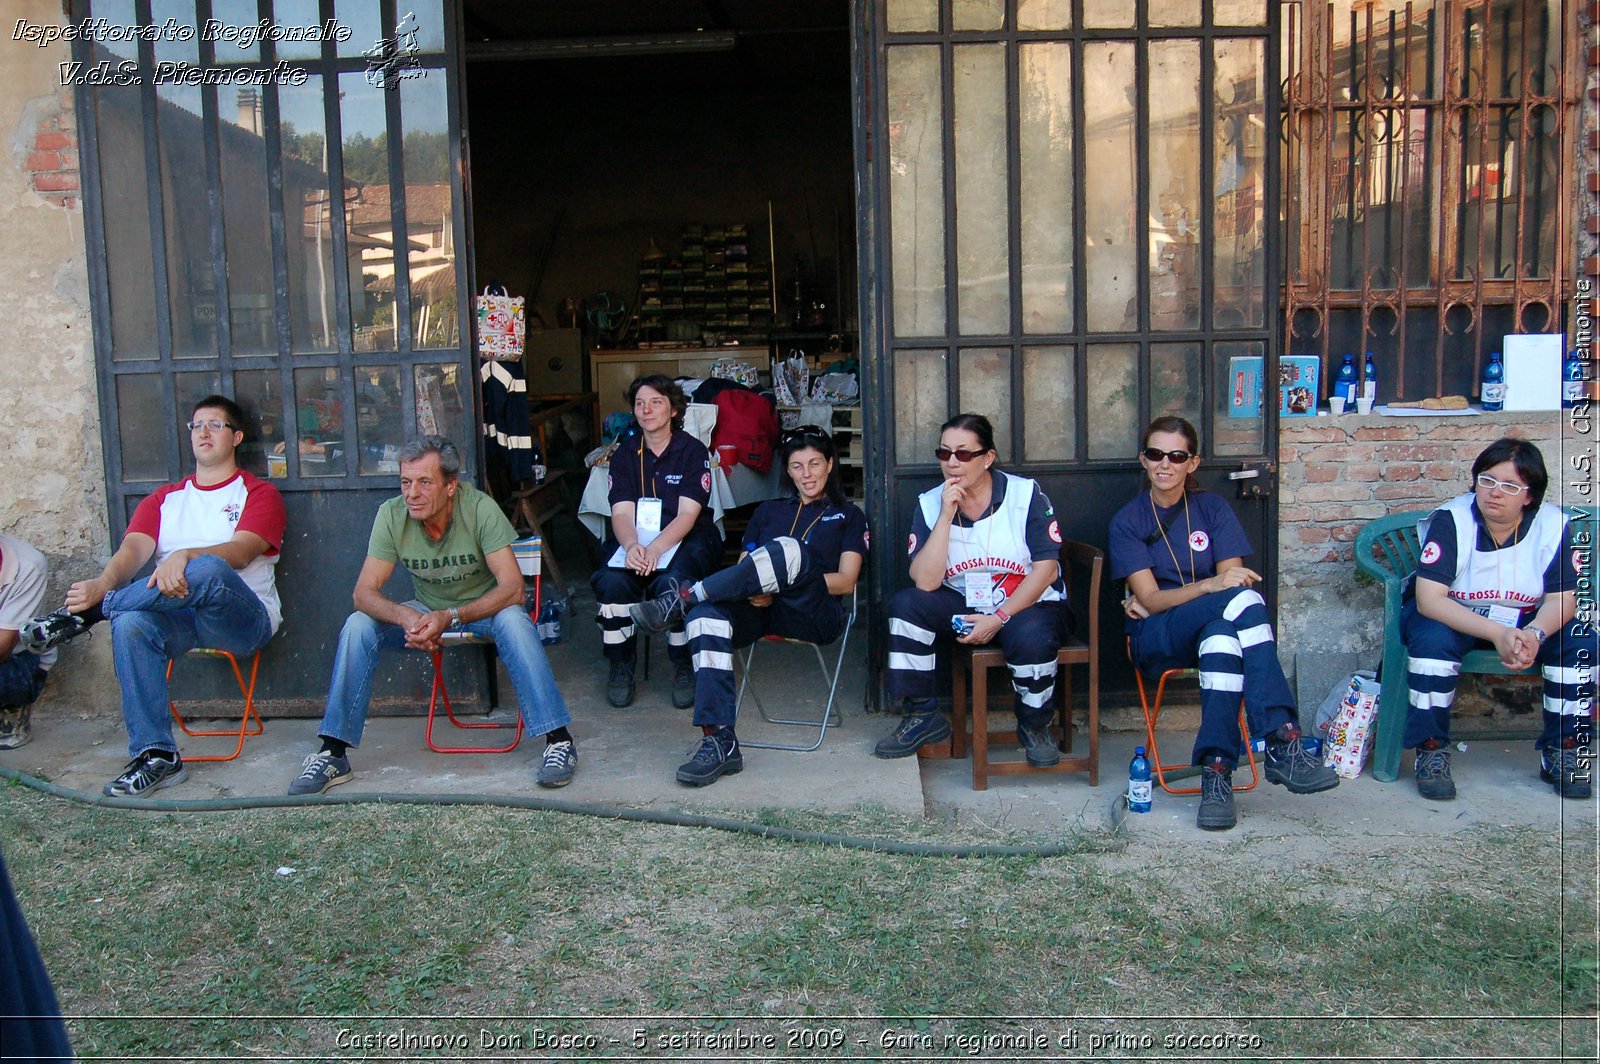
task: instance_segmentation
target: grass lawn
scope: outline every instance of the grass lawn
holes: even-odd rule
[[[963,859],[896,856],[727,833],[505,809],[374,806],[195,814],[132,813],[88,807],[0,786],[0,843],[83,1057],[580,1059],[605,1056],[846,1057],[961,1056],[1132,1059],[1594,1057],[1595,866],[1553,833],[1491,829],[1462,838],[1327,841],[1326,846],[1285,848],[1270,840],[1207,839],[1151,854],[1118,835],[1084,837],[1073,856]],[[888,838],[957,842],[959,828],[865,816],[827,820],[824,829]]]

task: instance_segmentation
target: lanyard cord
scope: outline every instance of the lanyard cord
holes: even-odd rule
[[[806,542],[809,533],[822,518],[827,515],[831,508],[831,504],[824,499],[824,506],[821,512],[813,519],[804,532],[800,536],[800,542]],[[801,503],[796,511],[789,534],[793,535],[801,514],[808,504]]]
[[[1148,494],[1153,517],[1161,531],[1161,539],[1167,548],[1182,586],[1196,582],[1196,565],[1192,540],[1193,531],[1188,507],[1187,492],[1183,495],[1186,527],[1190,537],[1188,544],[1190,564],[1189,581],[1183,582],[1181,566],[1168,538],[1169,528],[1162,523],[1153,500],[1153,495]]]
[[[644,466],[644,453],[647,446],[641,433],[641,442],[638,454],[639,460],[639,490],[643,492]],[[656,475],[655,462],[652,467],[650,495],[645,497],[657,498],[656,489]],[[652,457],[659,461],[659,457],[652,452]]]
[[[1501,566],[1501,559],[1503,543],[1496,540],[1492,531],[1485,520],[1483,527],[1486,534],[1495,547],[1496,573],[1496,591],[1503,594],[1507,591],[1504,582]],[[1518,571],[1517,562],[1520,540],[1521,520],[1513,530],[1511,541],[1511,546],[1513,566],[1513,580],[1516,580]]]

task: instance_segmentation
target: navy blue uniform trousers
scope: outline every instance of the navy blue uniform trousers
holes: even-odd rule
[[[636,657],[636,631],[626,606],[664,593],[674,580],[683,585],[691,584],[715,569],[721,559],[722,543],[714,530],[693,530],[682,540],[669,566],[646,577],[625,568],[601,567],[591,575],[591,584],[598,606],[597,624],[601,628],[604,657],[610,661],[633,662]],[[678,624],[667,632],[669,657],[675,665],[687,667],[691,662],[683,625]],[[609,556],[615,552],[617,544],[608,538],[606,549]]]

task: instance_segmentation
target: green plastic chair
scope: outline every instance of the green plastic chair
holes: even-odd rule
[[[1400,628],[1403,583],[1417,567],[1420,550],[1416,525],[1433,510],[1419,510],[1391,514],[1368,523],[1357,536],[1354,553],[1357,568],[1383,583],[1385,604],[1382,677],[1372,775],[1382,782],[1393,782],[1398,778],[1404,730],[1409,707],[1407,656]],[[1493,650],[1482,649],[1469,652],[1462,661],[1462,673],[1538,675],[1538,667],[1521,672],[1505,668]],[[1596,511],[1591,507],[1568,507],[1566,512],[1573,521],[1589,525],[1585,542],[1589,545],[1588,578],[1592,589],[1595,572],[1594,551]]]

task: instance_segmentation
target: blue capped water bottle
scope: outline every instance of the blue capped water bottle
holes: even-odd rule
[[[1484,367],[1481,384],[1481,405],[1484,412],[1497,412],[1503,410],[1506,391],[1506,385],[1504,381],[1504,369],[1501,352],[1491,352],[1490,360]]]
[[[1343,357],[1343,361],[1336,374],[1333,395],[1343,398],[1348,407],[1353,409],[1359,394],[1360,381],[1353,354],[1346,353]]]
[[[1151,771],[1144,746],[1138,746],[1130,763],[1127,798],[1129,811],[1133,813],[1148,813],[1151,809],[1152,788],[1151,783]]]
[[[1378,377],[1377,369],[1371,352],[1366,352],[1363,373],[1363,379],[1361,397],[1375,404],[1377,399]]]
[[[1562,407],[1568,409],[1574,408],[1584,401],[1586,385],[1588,378],[1586,362],[1579,355],[1576,349],[1568,351],[1563,367]]]

